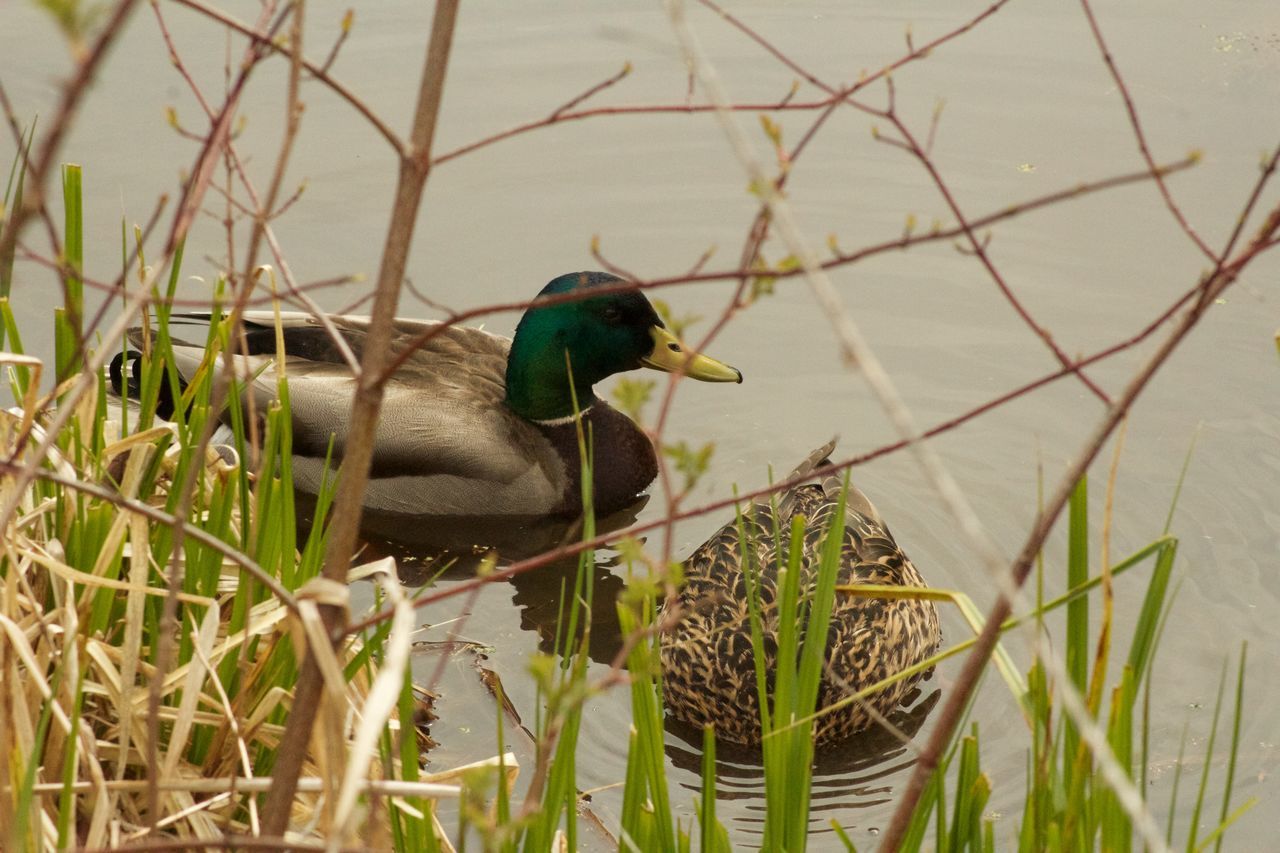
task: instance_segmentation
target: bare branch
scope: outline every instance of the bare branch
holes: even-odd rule
[[[1089,0],[1080,0],[1082,9],[1088,21],[1091,32],[1109,72],[1123,100],[1128,118],[1141,155],[1152,173],[1165,205],[1179,226],[1196,247],[1211,261],[1217,264],[1221,259],[1203,240],[1185,217],[1156,168],[1154,159],[1150,151],[1142,125],[1128,88],[1105,41]]]
[[[404,156],[404,143],[394,131],[366,103],[329,74],[326,67],[319,66],[302,58],[302,66],[316,79],[323,83],[360,113],[378,132],[399,155]],[[198,0],[174,0],[178,3],[204,15],[249,38],[266,49],[287,55],[297,48],[279,44],[229,15]]]
[[[404,156],[376,290],[374,305],[353,406],[347,451],[342,463],[325,558],[324,577],[342,584],[354,550],[372,452],[373,439],[382,397],[385,366],[389,358],[389,340],[409,248],[431,162],[430,156],[457,12],[457,0],[438,0],[416,108],[408,155]],[[292,712],[277,752],[273,783],[264,805],[263,833],[281,837],[288,825],[294,792],[321,695],[322,678],[314,653],[308,652],[301,667]],[[336,639],[344,635],[347,615],[343,609],[325,605],[320,612],[330,635]]]

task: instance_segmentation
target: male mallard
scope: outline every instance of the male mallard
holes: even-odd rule
[[[610,375],[644,366],[714,382],[742,382],[740,371],[686,349],[666,328],[648,300],[637,291],[618,291],[526,310],[512,340],[474,328],[449,326],[413,351],[386,383],[364,507],[377,512],[429,516],[572,516],[580,511],[580,458],[574,414],[574,393],[593,445],[595,509],[605,516],[628,505],[657,475],[653,444],[637,425],[594,395],[591,386]],[[316,493],[332,436],[335,461],[342,457],[355,381],[326,330],[309,314],[286,314],[282,324],[292,418],[295,483],[302,491]],[[271,311],[245,314],[246,336],[237,359],[258,376],[252,388],[260,406],[276,396],[274,372],[266,368],[276,355],[275,319]],[[543,287],[540,298],[588,291],[624,282],[606,273],[586,272],[562,275]],[[335,315],[331,320],[358,359],[361,355],[369,319]],[[438,322],[397,319],[392,349],[397,355]],[[180,375],[189,379],[206,357],[202,347],[176,344],[173,351]]]
[[[718,738],[742,744],[759,743],[761,731],[745,577],[737,521],[726,524],[685,561],[685,584],[677,600],[681,615],[677,624],[662,635],[661,650],[664,702],[674,717],[698,726],[713,724]],[[828,633],[826,664],[818,694],[820,709],[929,657],[941,642],[937,613],[931,600],[865,598],[837,592]],[[796,515],[806,518],[800,588],[812,591],[822,546],[842,489],[842,478],[828,475],[796,486],[773,498],[760,498],[743,512],[742,520],[753,563],[759,570],[766,671],[772,681],[777,643],[777,530],[786,536]],[[874,506],[861,492],[851,487],[846,498],[842,552],[837,583],[924,587],[923,579],[895,541]],[[895,708],[922,676],[916,675],[819,719],[815,728],[819,741],[832,741],[867,728],[874,720],[867,707],[883,715]],[[787,479],[804,476],[826,462],[835,445],[835,440],[811,454]]]

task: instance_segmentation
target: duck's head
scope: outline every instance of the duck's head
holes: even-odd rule
[[[648,300],[638,291],[615,291],[550,305],[530,307],[518,324],[510,352],[506,374],[507,405],[519,415],[533,421],[559,420],[574,415],[574,394],[579,408],[585,410],[594,400],[592,385],[615,373],[648,367],[668,372],[682,372],[691,378],[714,382],[742,382],[739,370],[688,349],[668,330]],[[603,272],[585,272],[562,275],[549,283],[539,294],[539,299],[595,290],[625,284],[624,280]],[[571,366],[573,382],[568,381]]]

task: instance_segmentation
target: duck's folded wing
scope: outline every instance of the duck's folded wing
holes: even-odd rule
[[[374,443],[367,507],[414,514],[543,514],[554,511],[563,497],[565,479],[562,462],[539,431],[506,409],[504,376],[509,340],[474,328],[441,326],[430,321],[396,320],[392,352],[415,348],[387,383]],[[323,463],[332,442],[333,468],[347,448],[354,381],[345,357],[313,317],[296,314],[282,318],[295,454],[295,475],[304,489],[314,492],[323,473]],[[270,314],[246,316],[246,334],[240,341],[241,354],[233,354],[237,375],[255,377],[246,395],[262,412],[276,396],[275,331]],[[329,318],[357,359],[362,354],[368,319],[336,316]],[[203,348],[178,344],[173,347],[179,373],[190,380],[205,358]]]
[[[501,405],[482,405],[440,387],[409,386],[393,381],[388,385],[378,423],[365,506],[378,511],[414,515],[542,515],[556,511],[563,498],[565,479],[563,465],[547,441],[528,424],[516,418]],[[349,376],[343,378],[346,388],[321,387],[300,377],[289,381],[290,397],[294,409],[295,449],[303,455],[294,462],[302,487],[313,492],[318,484],[319,468],[332,431],[335,458],[345,452],[351,392]]]
[[[375,436],[370,475],[381,481],[375,487],[406,493],[406,479],[418,480],[412,493],[375,502],[373,493],[365,504],[387,503],[389,511],[436,513],[483,514],[488,511],[535,515],[551,511],[561,497],[563,468],[545,438],[502,406],[502,383],[496,366],[468,357],[454,364],[446,357],[429,371],[411,364],[388,381]],[[291,356],[284,360],[292,418],[294,454],[323,462],[332,440],[334,465],[346,452],[355,382],[346,365]],[[264,355],[222,356],[233,361],[237,375],[255,377],[247,394],[262,412],[276,397],[275,359]],[[173,348],[179,373],[190,379],[205,358],[204,349],[179,345]],[[302,487],[312,492],[319,482],[320,465],[309,475],[302,473]]]

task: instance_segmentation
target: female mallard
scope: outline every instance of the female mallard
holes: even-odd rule
[[[602,516],[627,506],[657,476],[653,443],[634,422],[595,396],[591,387],[608,376],[645,366],[713,382],[742,382],[739,370],[684,349],[640,292],[617,291],[526,310],[512,340],[473,328],[449,326],[415,349],[387,381],[364,505],[375,512],[427,516],[571,516],[580,512],[580,468],[574,394],[593,444],[595,509]],[[331,438],[335,461],[342,458],[355,380],[327,331],[309,314],[288,314],[282,324],[292,418],[295,483],[301,490],[314,494],[320,482]],[[276,396],[274,372],[265,369],[276,355],[275,321],[272,312],[249,312],[238,359],[257,377],[252,388],[260,406]],[[610,274],[587,272],[561,275],[541,290],[540,297],[586,292],[624,282]],[[358,359],[368,329],[368,319],[335,315],[331,320]],[[398,320],[392,350],[399,354],[438,322]],[[175,344],[178,372],[189,379],[206,357],[203,348]]]
[[[725,525],[685,561],[685,584],[678,597],[679,621],[661,637],[664,702],[674,717],[698,726],[712,724],[719,739],[745,744],[759,743],[761,732],[746,587],[737,521]],[[935,605],[928,600],[866,598],[836,593],[827,640],[827,662],[817,697],[820,709],[928,658],[941,642]],[[812,589],[826,531],[837,508],[843,481],[830,475],[796,486],[776,497],[757,500],[743,513],[742,520],[754,565],[759,567],[766,673],[773,674],[777,644],[777,568],[775,531],[789,531],[794,516],[805,517],[801,589]],[[842,552],[837,583],[924,587],[924,580],[894,540],[876,509],[861,492],[851,487],[846,498]],[[921,676],[915,675],[819,719],[816,728],[818,741],[833,741],[866,728],[875,720],[870,710],[883,715],[897,707]],[[834,440],[812,454],[788,479],[804,476],[826,462],[835,445]]]

